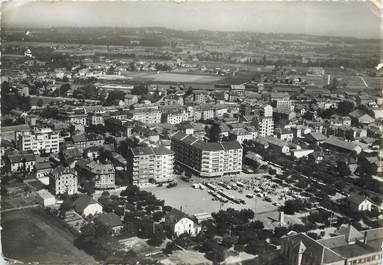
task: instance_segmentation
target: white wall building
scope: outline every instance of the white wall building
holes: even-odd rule
[[[35,128],[31,131],[21,132],[16,132],[16,137],[17,147],[20,151],[24,151],[31,150],[36,154],[40,154],[41,152],[50,153],[59,153],[59,132],[52,131],[52,129],[48,128]]]
[[[55,196],[54,196],[48,191],[43,189],[38,191],[37,192],[38,198],[38,202],[40,206],[45,208],[46,207],[52,206],[56,204],[56,200]]]

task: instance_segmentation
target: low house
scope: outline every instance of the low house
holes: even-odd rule
[[[118,235],[121,231],[123,227],[123,225],[120,217],[114,213],[102,213],[96,217],[95,221],[101,224],[111,230],[112,235],[114,236]]]
[[[283,129],[277,129],[276,128],[275,133],[278,139],[282,140],[283,141],[292,141],[294,137],[293,132],[291,130]]]
[[[74,203],[74,208],[76,212],[85,217],[92,215],[94,216],[103,212],[103,207],[91,197],[87,195],[81,195]]]
[[[361,212],[362,211],[371,211],[372,205],[374,204],[367,196],[358,194],[356,193],[352,193],[347,199],[349,205],[353,210]]]
[[[102,149],[102,147],[96,146],[91,146],[93,147],[86,148],[83,153],[84,157],[93,160],[97,158],[101,155]]]
[[[369,115],[363,111],[358,109],[349,114],[350,118],[351,117],[353,125],[354,124],[363,124],[367,125],[374,122],[376,120]]]
[[[289,154],[290,152],[290,148],[289,143],[281,140],[280,139],[269,136],[265,137],[262,137],[267,142],[268,146],[268,148],[273,149],[281,153],[285,154]],[[261,140],[260,137],[256,138],[260,140]]]
[[[362,150],[362,149],[358,144],[351,142],[347,142],[336,137],[330,137],[324,141],[323,144],[324,146],[343,152],[347,153],[351,153],[356,152],[354,153],[359,154]]]
[[[77,171],[78,175],[81,179],[93,180],[95,183],[95,189],[111,189],[115,188],[115,169],[111,163],[107,162],[105,164],[98,161],[90,161],[86,159],[82,159],[84,160],[80,160],[76,163],[75,170]]]
[[[78,148],[72,148],[68,149],[62,150],[62,162],[63,162],[65,166],[67,166],[73,169],[76,163],[76,162],[82,158],[82,155]]]
[[[229,133],[229,139],[231,140],[235,140],[242,144],[245,140],[250,141],[250,140],[254,140],[257,136],[257,132],[255,131],[253,132],[248,130],[244,128],[234,128],[236,129],[232,129]]]
[[[37,199],[40,206],[44,208],[47,207],[52,206],[56,204],[56,199],[54,195],[53,195],[48,191],[44,189],[37,191],[37,195],[38,195]]]
[[[49,174],[53,169],[52,163],[49,161],[44,161],[42,162],[36,163],[35,167],[36,169],[36,178],[42,178],[48,176]]]
[[[312,132],[310,133],[305,135],[305,140],[310,143],[313,144],[318,144],[316,145],[323,143],[327,138],[326,136],[319,132]]]
[[[176,209],[172,209],[165,217],[165,225],[174,235],[179,236],[182,234],[187,233],[191,235],[191,236],[195,236],[201,231],[201,227],[198,225],[189,217],[184,213]]]
[[[24,151],[19,153],[17,152],[9,152],[9,153],[5,155],[5,164],[10,171],[11,172],[31,172],[34,170],[36,162],[36,158],[32,151]]]

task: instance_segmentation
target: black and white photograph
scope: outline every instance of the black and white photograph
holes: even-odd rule
[[[10,0],[1,2],[1,125],[0,264],[78,265],[383,265],[383,100],[382,3],[378,1],[217,1],[180,0],[134,1],[89,1]]]

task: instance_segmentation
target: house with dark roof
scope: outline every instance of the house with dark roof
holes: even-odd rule
[[[74,201],[74,208],[76,212],[85,217],[90,216],[88,215],[96,216],[97,214],[101,214],[103,211],[103,207],[96,201],[91,197],[87,195],[80,195],[77,200]]]
[[[378,228],[360,231],[349,225],[340,228],[336,233],[338,235],[328,238],[315,240],[303,233],[294,233],[281,238],[281,254],[285,257],[286,265],[344,265],[363,264],[368,265],[377,264],[381,264],[383,252],[382,246],[383,240],[383,228]]]
[[[309,143],[318,145],[324,142],[327,138],[326,136],[319,132],[313,132],[309,133],[304,136],[305,140]]]
[[[356,193],[351,193],[347,199],[347,201],[350,207],[354,210],[359,212],[366,211],[371,211],[373,204],[374,204],[367,196]]]
[[[36,158],[33,152],[34,151],[25,151],[21,152],[6,152],[5,157],[5,168],[11,172],[31,172],[34,170],[36,163]]]
[[[101,213],[103,214],[99,214],[95,219],[95,222],[97,222],[111,230],[111,234],[114,236],[118,235],[121,231],[123,227],[123,225],[120,217],[114,213]]]
[[[70,168],[74,168],[75,164],[78,160],[82,158],[82,155],[78,148],[68,148],[70,149],[66,149],[62,150],[62,161],[64,165],[70,167]]]
[[[111,189],[115,188],[115,169],[111,163],[107,161],[106,163],[102,163],[99,161],[91,161],[87,159],[84,159],[77,161],[75,168],[78,174],[82,181],[87,180],[94,181],[95,189]]]
[[[36,178],[41,178],[49,175],[49,174],[53,169],[53,167],[52,162],[48,161],[45,161],[41,162],[37,162],[35,166],[36,172]]]
[[[87,148],[94,146],[102,146],[104,143],[104,138],[100,135],[94,133],[90,133],[88,134],[81,134],[72,136],[72,138],[71,139],[76,148],[81,152],[82,152]]]
[[[353,142],[347,142],[337,137],[332,136],[330,137],[324,141],[322,145],[326,147],[331,148],[338,151],[348,153],[354,153],[359,154],[362,150],[361,146]]]
[[[376,120],[375,119],[363,111],[359,109],[357,109],[350,113],[349,114],[350,118],[351,116],[352,124],[356,125],[361,124],[367,125],[372,123]]]

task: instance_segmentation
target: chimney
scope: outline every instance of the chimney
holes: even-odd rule
[[[279,215],[279,222],[281,226],[285,224],[284,215],[284,211],[281,211]]]
[[[367,231],[364,232],[363,244],[367,244]]]

